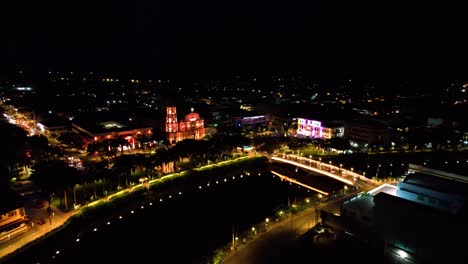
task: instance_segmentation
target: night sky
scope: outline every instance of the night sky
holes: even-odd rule
[[[451,5],[444,1],[438,3],[417,1],[419,5],[404,3],[412,1],[335,1],[331,0],[287,1],[255,3],[251,1],[142,1],[136,0],[122,1],[82,0],[50,1],[46,0],[30,1],[3,1],[0,5],[1,38],[0,49],[0,70],[3,74],[21,69],[27,72],[45,72],[49,70],[94,71],[152,77],[178,78],[184,76],[215,78],[232,75],[236,73],[266,75],[282,72],[302,72],[312,77],[327,78],[350,76],[372,79],[376,78],[391,79],[419,78],[426,79],[451,78],[464,78],[468,69],[468,21],[464,6]]]

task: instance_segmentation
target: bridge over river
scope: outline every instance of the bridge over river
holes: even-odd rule
[[[345,186],[349,185],[361,189],[368,190],[380,184],[369,179],[364,176],[353,171],[353,169],[347,169],[340,166],[336,166],[329,163],[325,163],[318,160],[292,155],[283,155],[283,157],[275,156],[271,156],[269,157],[272,162],[275,162],[289,164],[308,171],[328,177],[341,182],[345,184]],[[328,195],[329,193],[325,191],[307,184],[303,179],[297,179],[283,173],[272,170],[273,174],[283,179],[299,185],[317,192],[324,195]]]

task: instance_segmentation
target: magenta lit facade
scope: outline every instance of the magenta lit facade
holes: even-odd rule
[[[297,134],[300,135],[313,138],[319,138],[330,139],[332,136],[333,130],[330,128],[322,127],[322,122],[319,121],[306,119],[302,118],[298,118],[298,127]]]

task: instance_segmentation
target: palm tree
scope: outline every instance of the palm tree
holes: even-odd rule
[[[129,185],[128,180],[129,180],[133,170],[136,165],[135,164],[133,160],[134,159],[134,155],[121,155],[123,156],[116,157],[114,160],[114,164],[111,170],[119,176],[119,186],[120,184],[120,177],[124,177],[125,179],[125,183],[128,188]]]
[[[176,165],[176,161],[179,157],[172,147],[168,149],[166,148],[159,148],[156,153],[157,159],[157,163],[161,164],[161,166],[169,166],[170,162],[173,162],[174,164],[174,168]],[[170,171],[170,168],[168,168],[168,171]]]
[[[98,162],[93,162],[91,161],[85,164],[84,166],[86,169],[85,173],[85,177],[86,181],[95,181],[101,179],[107,184],[108,184],[110,189],[113,189],[112,183],[112,175],[109,165],[110,167],[109,161],[106,159],[103,160]]]
[[[154,173],[155,167],[159,165],[160,165],[161,162],[156,154],[149,154],[144,157],[144,160],[143,165],[146,169],[146,176],[151,179]]]

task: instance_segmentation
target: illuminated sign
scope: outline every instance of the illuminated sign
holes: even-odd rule
[[[247,117],[242,118],[245,120],[257,119],[264,118],[263,114],[262,116],[259,116]]]

